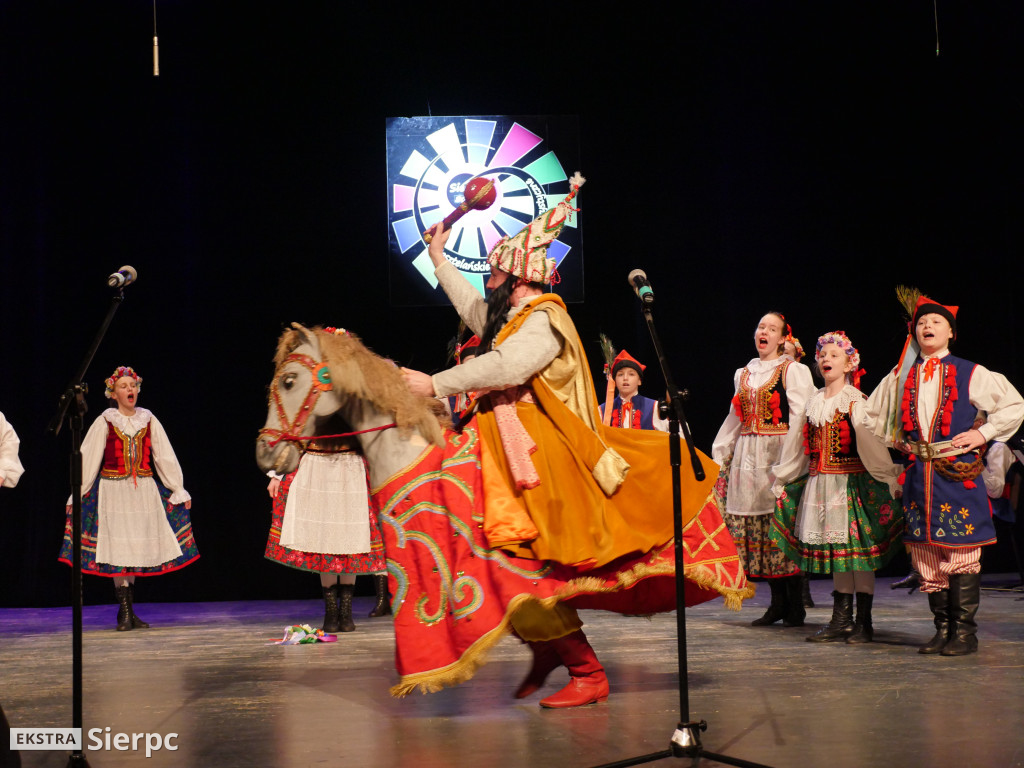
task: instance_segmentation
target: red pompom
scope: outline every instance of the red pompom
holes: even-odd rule
[[[906,472],[904,472],[899,475],[898,480],[899,485],[904,485],[906,481]]]
[[[962,483],[966,489],[973,489],[977,488],[976,483],[972,480],[967,480]]]
[[[738,393],[732,399],[732,405],[738,417],[742,418],[742,408],[740,398]]]

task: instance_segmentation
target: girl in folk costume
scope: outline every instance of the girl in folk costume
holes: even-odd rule
[[[365,463],[351,437],[330,437],[344,434],[350,428],[338,420],[317,426],[325,437],[308,442],[296,469],[285,477],[271,471],[268,492],[273,500],[272,522],[265,553],[266,558],[284,565],[319,574],[325,605],[323,631],[329,633],[353,631],[352,600],[357,574],[374,574],[377,602],[369,617],[388,615],[391,611],[387,599],[387,580],[382,541],[374,510],[370,504]],[[326,365],[315,373],[317,391],[331,389],[330,375]],[[275,379],[270,397],[279,404]],[[344,335],[343,329],[325,328],[329,332]]]
[[[784,349],[783,354],[798,363],[802,361],[805,356],[805,352],[801,344],[799,339],[790,332],[788,332],[784,340]]]
[[[918,652],[956,657],[977,651],[976,616],[980,599],[980,548],[996,541],[990,502],[980,476],[984,468],[982,456],[986,442],[1009,440],[1024,421],[1024,400],[1004,376],[950,354],[949,345],[956,337],[958,308],[940,304],[911,289],[897,290],[912,318],[902,360],[869,397],[867,421],[874,431],[907,455],[910,462],[902,479],[907,546],[933,614],[936,633]],[[986,412],[988,421],[974,428],[979,409]]]
[[[119,604],[117,631],[150,627],[133,612],[135,576],[149,576],[179,569],[199,558],[190,522],[191,497],[183,487],[182,471],[162,425],[149,410],[136,406],[142,380],[131,367],[121,366],[106,381],[105,394],[112,405],[93,422],[82,443],[82,571],[112,578]],[[71,504],[69,499],[64,540],[59,559],[71,566],[72,547]]]
[[[816,348],[817,367],[826,385],[807,402],[805,428],[788,434],[779,464],[775,468],[776,479],[772,489],[779,498],[771,534],[776,545],[805,572],[833,573],[833,614],[830,622],[806,640],[816,642],[869,643],[873,638],[871,612],[875,582],[874,571],[885,564],[898,550],[903,528],[902,510],[892,497],[899,494],[899,467],[893,464],[883,442],[864,425],[865,397],[859,389],[860,355],[842,330],[820,336]],[[854,594],[857,606],[856,623],[853,618]]]
[[[639,387],[642,383],[642,375],[646,367],[623,350],[614,359],[611,370],[611,375],[615,383],[616,395],[612,404],[612,411],[608,424],[613,427],[632,429],[655,429],[664,432],[668,432],[668,422],[658,414],[658,401],[638,394]],[[599,406],[604,417],[607,404],[603,403]]]
[[[755,626],[772,624],[782,619],[786,626],[802,626],[806,614],[802,598],[802,579],[800,571],[772,542],[770,533],[775,504],[773,467],[778,463],[786,436],[791,429],[802,431],[806,402],[815,391],[809,368],[783,355],[785,338],[790,329],[781,313],[769,311],[758,323],[754,336],[758,356],[736,371],[731,409],[712,445],[712,458],[722,467],[717,494],[725,500],[723,514],[748,576],[767,578],[771,591],[771,603],[765,614],[751,623]]]

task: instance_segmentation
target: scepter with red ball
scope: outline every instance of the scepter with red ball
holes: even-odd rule
[[[482,177],[475,177],[466,183],[463,202],[452,211],[442,222],[441,232],[448,230],[454,223],[471,210],[485,210],[493,204],[496,198],[497,190],[493,181]],[[435,225],[423,233],[424,240],[429,244],[433,238]]]

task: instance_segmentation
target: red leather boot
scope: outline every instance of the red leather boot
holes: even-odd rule
[[[534,693],[542,687],[548,676],[553,670],[562,665],[561,658],[550,641],[528,641],[527,643],[531,650],[533,658],[531,668],[525,678],[514,693],[514,698],[519,699],[524,698]]]
[[[603,668],[582,630],[577,630],[569,635],[549,642],[570,672],[570,682],[563,689],[541,701],[540,706],[548,708],[565,708],[582,706],[606,700],[609,694],[609,684]]]

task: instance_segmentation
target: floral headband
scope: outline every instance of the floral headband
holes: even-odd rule
[[[795,349],[795,361],[799,362],[806,354],[798,338],[792,335],[791,327],[787,324],[788,332],[784,339],[784,341],[792,343]]]
[[[853,364],[853,371],[847,375],[850,381],[859,388],[859,382],[861,377],[865,372],[860,366],[861,359],[858,351],[844,332],[840,330],[827,333],[819,337],[817,341],[815,358],[817,358],[825,345],[832,343],[841,348]]]
[[[120,366],[116,368],[111,376],[105,380],[105,397],[112,400],[114,396],[114,388],[117,382],[121,378],[128,377],[135,380],[140,390],[142,379],[131,367],[125,366]]]

